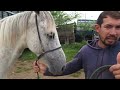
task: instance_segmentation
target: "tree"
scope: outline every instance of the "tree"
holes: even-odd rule
[[[56,25],[62,25],[66,24],[70,21],[76,18],[80,17],[80,15],[76,12],[74,10],[74,14],[68,14],[63,11],[51,11],[52,14],[56,23]]]
[[[95,21],[90,21],[92,22],[81,22],[77,24],[77,27],[81,30],[93,30],[93,26],[95,23]]]

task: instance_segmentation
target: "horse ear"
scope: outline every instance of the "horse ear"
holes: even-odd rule
[[[33,11],[37,14],[39,14],[39,11]]]

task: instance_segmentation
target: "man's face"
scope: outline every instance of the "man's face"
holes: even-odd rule
[[[100,45],[100,46],[104,47],[109,46],[115,44],[118,40],[120,36],[120,19],[115,19],[110,17],[110,16],[106,16],[108,17],[103,19],[103,22],[100,27],[100,25],[95,25],[96,32],[98,32],[100,39],[99,43]]]

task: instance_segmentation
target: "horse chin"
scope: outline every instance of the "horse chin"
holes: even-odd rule
[[[57,64],[50,64],[48,65],[49,69],[49,72],[53,74],[54,75],[61,75],[63,72],[65,68],[65,62],[63,63],[59,64],[61,63]]]
[[[53,74],[54,75],[58,75],[62,74],[66,63],[66,61],[65,57],[61,57],[59,58],[55,57],[50,59],[50,57],[52,57],[51,55],[48,60],[47,59],[49,70],[49,72]]]
[[[50,68],[49,71],[51,73],[54,75],[60,75],[64,72],[61,70],[55,70],[55,68]]]
[[[55,72],[50,72],[54,75],[61,75],[63,73],[61,72],[62,73],[58,72],[53,71]]]

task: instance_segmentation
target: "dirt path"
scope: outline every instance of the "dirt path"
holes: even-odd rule
[[[28,61],[30,60],[26,61],[20,61],[20,60],[16,62],[12,70],[9,74],[8,78],[11,79],[36,79],[37,76],[36,73],[34,73],[32,66],[33,61]],[[48,76],[39,76],[43,79],[84,79],[84,73],[83,72],[79,72],[79,74],[75,74],[77,73],[71,75],[61,76],[54,77]]]

